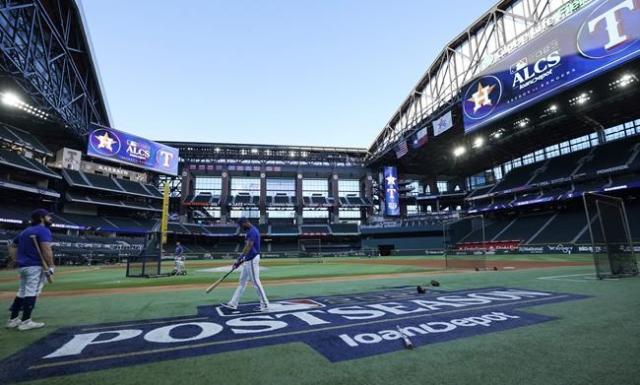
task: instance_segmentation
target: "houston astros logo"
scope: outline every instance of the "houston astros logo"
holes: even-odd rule
[[[112,155],[118,153],[120,150],[120,139],[114,133],[104,129],[98,129],[91,132],[89,140],[91,145],[94,150],[100,153],[108,155]]]
[[[494,76],[486,76],[473,83],[468,89],[464,97],[464,114],[471,119],[481,119],[492,113],[495,108],[500,101],[502,94],[502,86],[500,80]]]
[[[595,8],[582,25],[577,35],[577,47],[579,52],[586,57],[593,59],[598,59],[617,54],[639,43],[640,33],[640,5],[635,0],[619,0],[617,1],[607,1]]]

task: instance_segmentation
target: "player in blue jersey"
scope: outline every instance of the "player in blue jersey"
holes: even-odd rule
[[[260,248],[260,234],[258,228],[252,225],[248,219],[243,217],[238,221],[238,225],[246,232],[245,239],[245,244],[241,254],[234,264],[234,268],[238,268],[240,265],[244,264],[240,275],[239,284],[233,295],[231,300],[227,303],[223,303],[222,306],[235,310],[237,309],[240,298],[242,295],[248,282],[251,281],[257,293],[260,300],[260,307],[255,310],[261,311],[269,311],[269,302],[261,283],[259,276]]]
[[[22,331],[43,327],[44,323],[32,321],[31,316],[38,296],[41,292],[47,275],[53,275],[54,271],[53,256],[51,245],[52,235],[49,229],[52,223],[51,215],[44,209],[37,209],[32,214],[31,225],[17,236],[9,246],[10,258],[16,261],[20,276],[19,289],[10,310],[11,314],[6,326],[8,328],[16,328]],[[47,271],[43,269],[43,258],[49,267]]]

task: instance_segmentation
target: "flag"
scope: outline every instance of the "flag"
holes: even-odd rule
[[[434,132],[434,136],[437,136],[450,129],[453,125],[451,110],[446,113],[439,118],[432,122]]]
[[[399,159],[408,153],[408,148],[406,140],[402,139],[401,139],[399,143],[396,145],[394,149],[396,154],[397,159]]]
[[[426,126],[415,133],[411,138],[411,146],[413,149],[417,149],[424,145],[428,141],[427,128]]]

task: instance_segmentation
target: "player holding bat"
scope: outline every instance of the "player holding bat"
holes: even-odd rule
[[[233,265],[234,270],[244,263],[244,265],[240,275],[239,284],[230,301],[221,305],[231,309],[236,310],[240,299],[248,282],[251,281],[257,293],[260,300],[260,306],[256,311],[268,311],[269,302],[261,283],[259,276],[260,248],[260,234],[258,229],[250,223],[247,218],[242,217],[238,222],[239,227],[246,231],[245,244],[241,254]]]
[[[52,281],[51,277],[54,273],[53,254],[51,247],[52,235],[49,229],[52,223],[51,217],[47,210],[43,209],[34,210],[31,216],[31,225],[17,236],[9,246],[10,259],[17,261],[20,276],[19,289],[10,310],[11,314],[6,326],[8,328],[16,328],[22,331],[43,327],[45,323],[35,322],[30,318],[36,302],[37,296],[41,293],[45,280]]]

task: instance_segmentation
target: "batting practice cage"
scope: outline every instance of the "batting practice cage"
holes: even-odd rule
[[[623,199],[611,196],[593,193],[585,193],[583,197],[589,232],[591,240],[596,274],[599,279],[617,277],[633,276],[638,275],[638,268],[633,246],[629,224]]]
[[[144,248],[138,255],[130,256],[127,261],[126,277],[148,278],[161,276],[161,261],[160,238],[160,232],[146,233]]]
[[[485,234],[485,218],[481,215],[477,216],[470,216],[450,222],[444,224],[443,232],[444,240],[444,250],[446,269],[465,269],[486,270],[487,266],[487,252]]]

